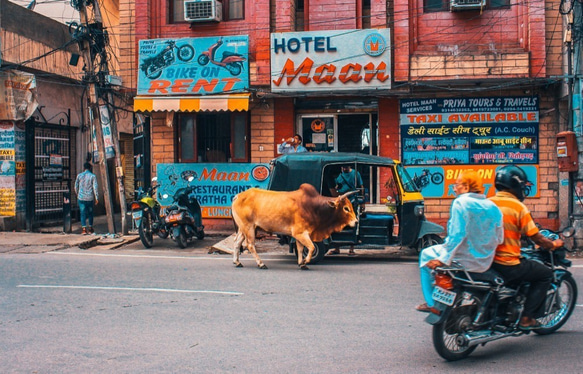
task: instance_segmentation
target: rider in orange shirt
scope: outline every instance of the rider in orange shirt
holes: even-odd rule
[[[494,197],[490,198],[499,208],[503,212],[504,226],[504,242],[497,247],[492,268],[499,272],[506,283],[530,282],[530,286],[519,326],[522,330],[532,330],[540,328],[540,323],[536,320],[543,312],[545,296],[552,280],[553,274],[551,270],[538,262],[522,258],[520,252],[521,244],[520,240],[522,235],[529,237],[532,241],[543,248],[551,251],[563,245],[563,241],[559,239],[552,241],[541,235],[531,216],[530,211],[522,202],[527,194],[529,183],[525,172],[519,167],[512,165],[501,167],[497,172],[495,179],[495,186],[498,191]]]

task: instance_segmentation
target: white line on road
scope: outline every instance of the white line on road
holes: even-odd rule
[[[203,290],[189,290],[173,289],[151,288],[142,288],[120,287],[113,287],[91,286],[77,286],[55,285],[19,285],[16,287],[23,288],[44,288],[67,289],[79,289],[102,290],[132,291],[143,291],[160,292],[183,293],[202,293],[213,294],[236,295],[242,295],[245,294],[241,292],[227,291]]]
[[[202,260],[227,260],[232,261],[232,255],[224,255],[227,257],[209,257],[187,256],[174,256],[152,255],[126,254],[114,254],[92,253],[79,253],[65,252],[52,251],[44,253],[46,254],[61,255],[86,256],[117,257],[140,258],[168,259],[179,259]],[[261,254],[261,258],[265,257],[270,259],[270,261],[290,261],[290,259],[275,259],[270,257],[270,255]],[[252,256],[247,258],[241,256],[241,260],[249,259],[250,260],[254,260]]]

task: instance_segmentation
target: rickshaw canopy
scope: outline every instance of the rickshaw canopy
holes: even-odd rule
[[[268,189],[278,191],[292,191],[298,189],[302,183],[308,183],[312,185],[321,193],[323,173],[325,167],[331,165],[355,164],[371,166],[390,166],[395,165],[399,162],[389,158],[359,153],[323,152],[306,152],[283,155],[271,161],[272,166],[272,173],[269,184]]]

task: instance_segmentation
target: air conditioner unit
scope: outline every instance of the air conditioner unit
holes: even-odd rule
[[[207,22],[211,21],[216,22],[220,22],[222,19],[222,3],[217,0],[188,0],[184,2],[184,17],[186,21],[193,22]]]
[[[486,4],[486,0],[450,0],[450,11],[454,12],[455,11],[472,10],[476,10],[484,8]]]

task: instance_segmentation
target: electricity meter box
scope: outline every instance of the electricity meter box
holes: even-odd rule
[[[571,131],[559,132],[556,137],[557,141],[557,155],[559,171],[564,172],[573,172],[578,171],[578,156],[577,141],[575,133]]]

